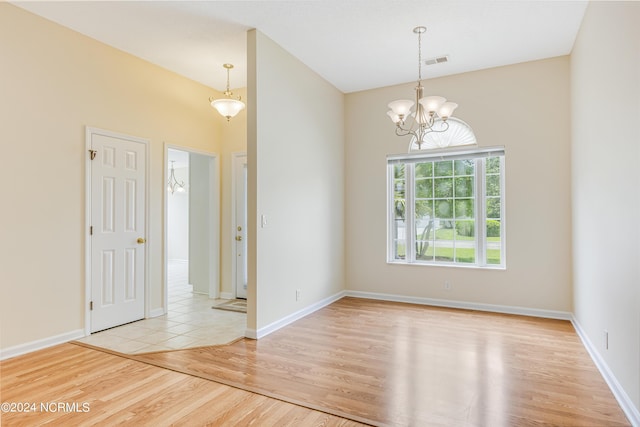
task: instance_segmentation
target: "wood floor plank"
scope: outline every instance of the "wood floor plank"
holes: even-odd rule
[[[626,426],[630,424],[568,321],[546,319],[348,298],[343,299],[260,340],[244,340],[225,346],[140,355],[136,359],[228,384],[363,422],[381,425],[507,426],[518,425],[563,425]]]
[[[39,406],[35,412],[0,412],[0,423],[3,427],[14,426],[107,426],[120,425],[143,426],[243,426],[254,425],[267,426],[286,425],[358,427],[362,424],[231,387],[81,346],[69,343],[0,362],[0,400],[4,403],[78,403],[77,410],[41,410]],[[88,412],[83,412],[83,403],[87,404]]]

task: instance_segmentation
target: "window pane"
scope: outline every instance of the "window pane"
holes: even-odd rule
[[[456,199],[455,202],[455,218],[474,218],[474,204],[473,199]]]
[[[394,167],[394,178],[397,179],[404,179],[405,177],[405,165],[403,164],[395,164]]]
[[[405,216],[405,199],[398,199],[394,201],[393,223],[391,232],[393,233],[393,259],[406,259],[406,254],[407,226]]]
[[[487,264],[501,264],[501,222],[496,220],[487,220],[486,222],[487,258]]]
[[[452,197],[453,195],[453,178],[440,178],[434,180],[435,188],[435,197],[439,198]]]
[[[433,179],[421,179],[416,181],[415,186],[415,190],[416,198],[433,198]]]
[[[442,161],[438,162],[435,162],[435,166],[434,170],[435,174],[436,177],[440,176],[452,176],[453,174],[453,161]]]
[[[486,175],[486,192],[487,196],[500,196],[500,175]]]
[[[500,157],[490,157],[486,159],[486,173],[499,173],[500,171]]]
[[[399,217],[395,216],[392,226],[392,237],[394,242],[393,253],[393,259],[405,259],[406,253],[406,223],[404,218]],[[404,209],[402,212],[404,216]]]
[[[394,183],[394,199],[397,200],[403,200],[405,197],[405,185],[404,180],[395,180]]]
[[[500,198],[486,198],[486,217],[492,219],[500,219],[501,215],[500,202]]]
[[[475,263],[475,247],[460,247],[456,244],[455,257],[455,261],[462,263]]]
[[[420,221],[420,222],[416,224],[416,260],[427,260],[433,258],[433,251],[430,253],[428,253],[429,248],[433,246],[433,239],[434,235],[433,230],[433,220]]]
[[[463,220],[455,222],[455,261],[463,263],[475,263],[475,220]]]
[[[454,260],[454,252],[453,248],[454,244],[453,239],[453,221],[449,220],[437,220],[434,225],[436,228],[434,247],[434,256],[436,261],[451,262]]]
[[[486,236],[488,241],[499,241],[501,236],[501,222],[498,220],[486,220]]]
[[[394,252],[394,259],[406,259],[406,245],[404,240],[400,241],[395,241]]]
[[[475,220],[464,220],[455,222],[456,232],[456,240],[460,240],[473,241],[475,240]]]
[[[475,161],[470,159],[465,160],[457,160],[453,163],[455,163],[455,176],[468,175],[473,175],[475,170]]]
[[[417,200],[415,203],[415,209],[416,223],[419,223],[425,220],[431,220],[433,217],[433,200]]]
[[[394,219],[397,220],[405,220],[406,203],[405,199],[404,199],[399,198],[394,200]]]
[[[427,162],[429,163],[420,163],[416,164],[415,169],[415,177],[418,178],[428,178],[432,177],[433,163],[431,162]]]
[[[495,265],[496,264],[501,264],[501,258],[500,249],[487,249],[487,264]]]
[[[455,197],[473,197],[474,193],[474,177],[463,177],[461,178],[455,178]]]
[[[435,209],[434,216],[438,218],[449,219],[453,218],[453,201],[449,199],[450,200],[435,200]]]
[[[394,181],[393,179],[393,206],[391,230],[392,233],[393,245],[392,249],[393,259],[406,259],[406,189],[405,168],[405,164],[397,164],[393,166]]]

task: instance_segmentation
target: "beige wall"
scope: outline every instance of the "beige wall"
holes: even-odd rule
[[[6,3],[0,3],[0,94],[0,125],[2,152],[1,180],[4,194],[0,214],[0,328],[0,347],[6,348],[78,330],[84,327],[85,284],[84,280],[85,232],[85,125],[150,139],[149,231],[148,245],[151,310],[162,307],[162,256],[164,141],[209,152],[219,152],[223,119],[208,105],[208,96],[222,96],[213,90],[33,15]]]
[[[253,242],[249,241],[249,308],[257,300],[256,317],[248,316],[248,328],[257,331],[284,317],[344,290],[343,218],[344,214],[344,119],[344,95],[260,32],[255,30],[248,33],[248,85],[249,113],[248,122],[249,234],[256,237]],[[260,227],[260,215],[266,215],[268,224],[264,229]],[[301,289],[302,300],[296,301],[296,289]]]
[[[635,406],[637,412],[640,408],[640,201],[638,167],[640,160],[640,2],[592,2],[587,10],[571,56],[572,106],[573,227],[575,316],[599,354],[604,359]],[[605,349],[604,330],[609,332],[609,350]]]
[[[569,57],[550,59],[429,80],[425,81],[425,94],[441,95],[460,104],[455,114],[473,128],[480,146],[506,146],[506,223],[507,267],[505,271],[445,267],[391,265],[386,263],[386,154],[407,152],[409,140],[395,136],[393,125],[386,115],[388,101],[412,96],[414,83],[348,94],[346,98],[346,224],[345,235],[347,263],[346,283],[349,290],[568,312],[572,310],[571,275]],[[443,290],[445,281],[453,285],[450,291]]]

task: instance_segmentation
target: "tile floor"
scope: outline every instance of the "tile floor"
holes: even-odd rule
[[[77,341],[127,354],[132,354],[179,349],[228,343],[243,336],[246,328],[246,314],[242,313],[212,309],[211,307],[217,300],[209,299],[206,295],[194,294],[186,278],[188,269],[185,263],[170,262],[168,277],[169,281],[168,294],[169,307],[167,315],[142,320],[96,333]]]

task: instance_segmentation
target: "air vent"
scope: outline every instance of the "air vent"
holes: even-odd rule
[[[446,55],[444,56],[442,56],[429,59],[425,60],[425,65],[433,65],[443,63],[445,63],[449,61],[449,57]]]

